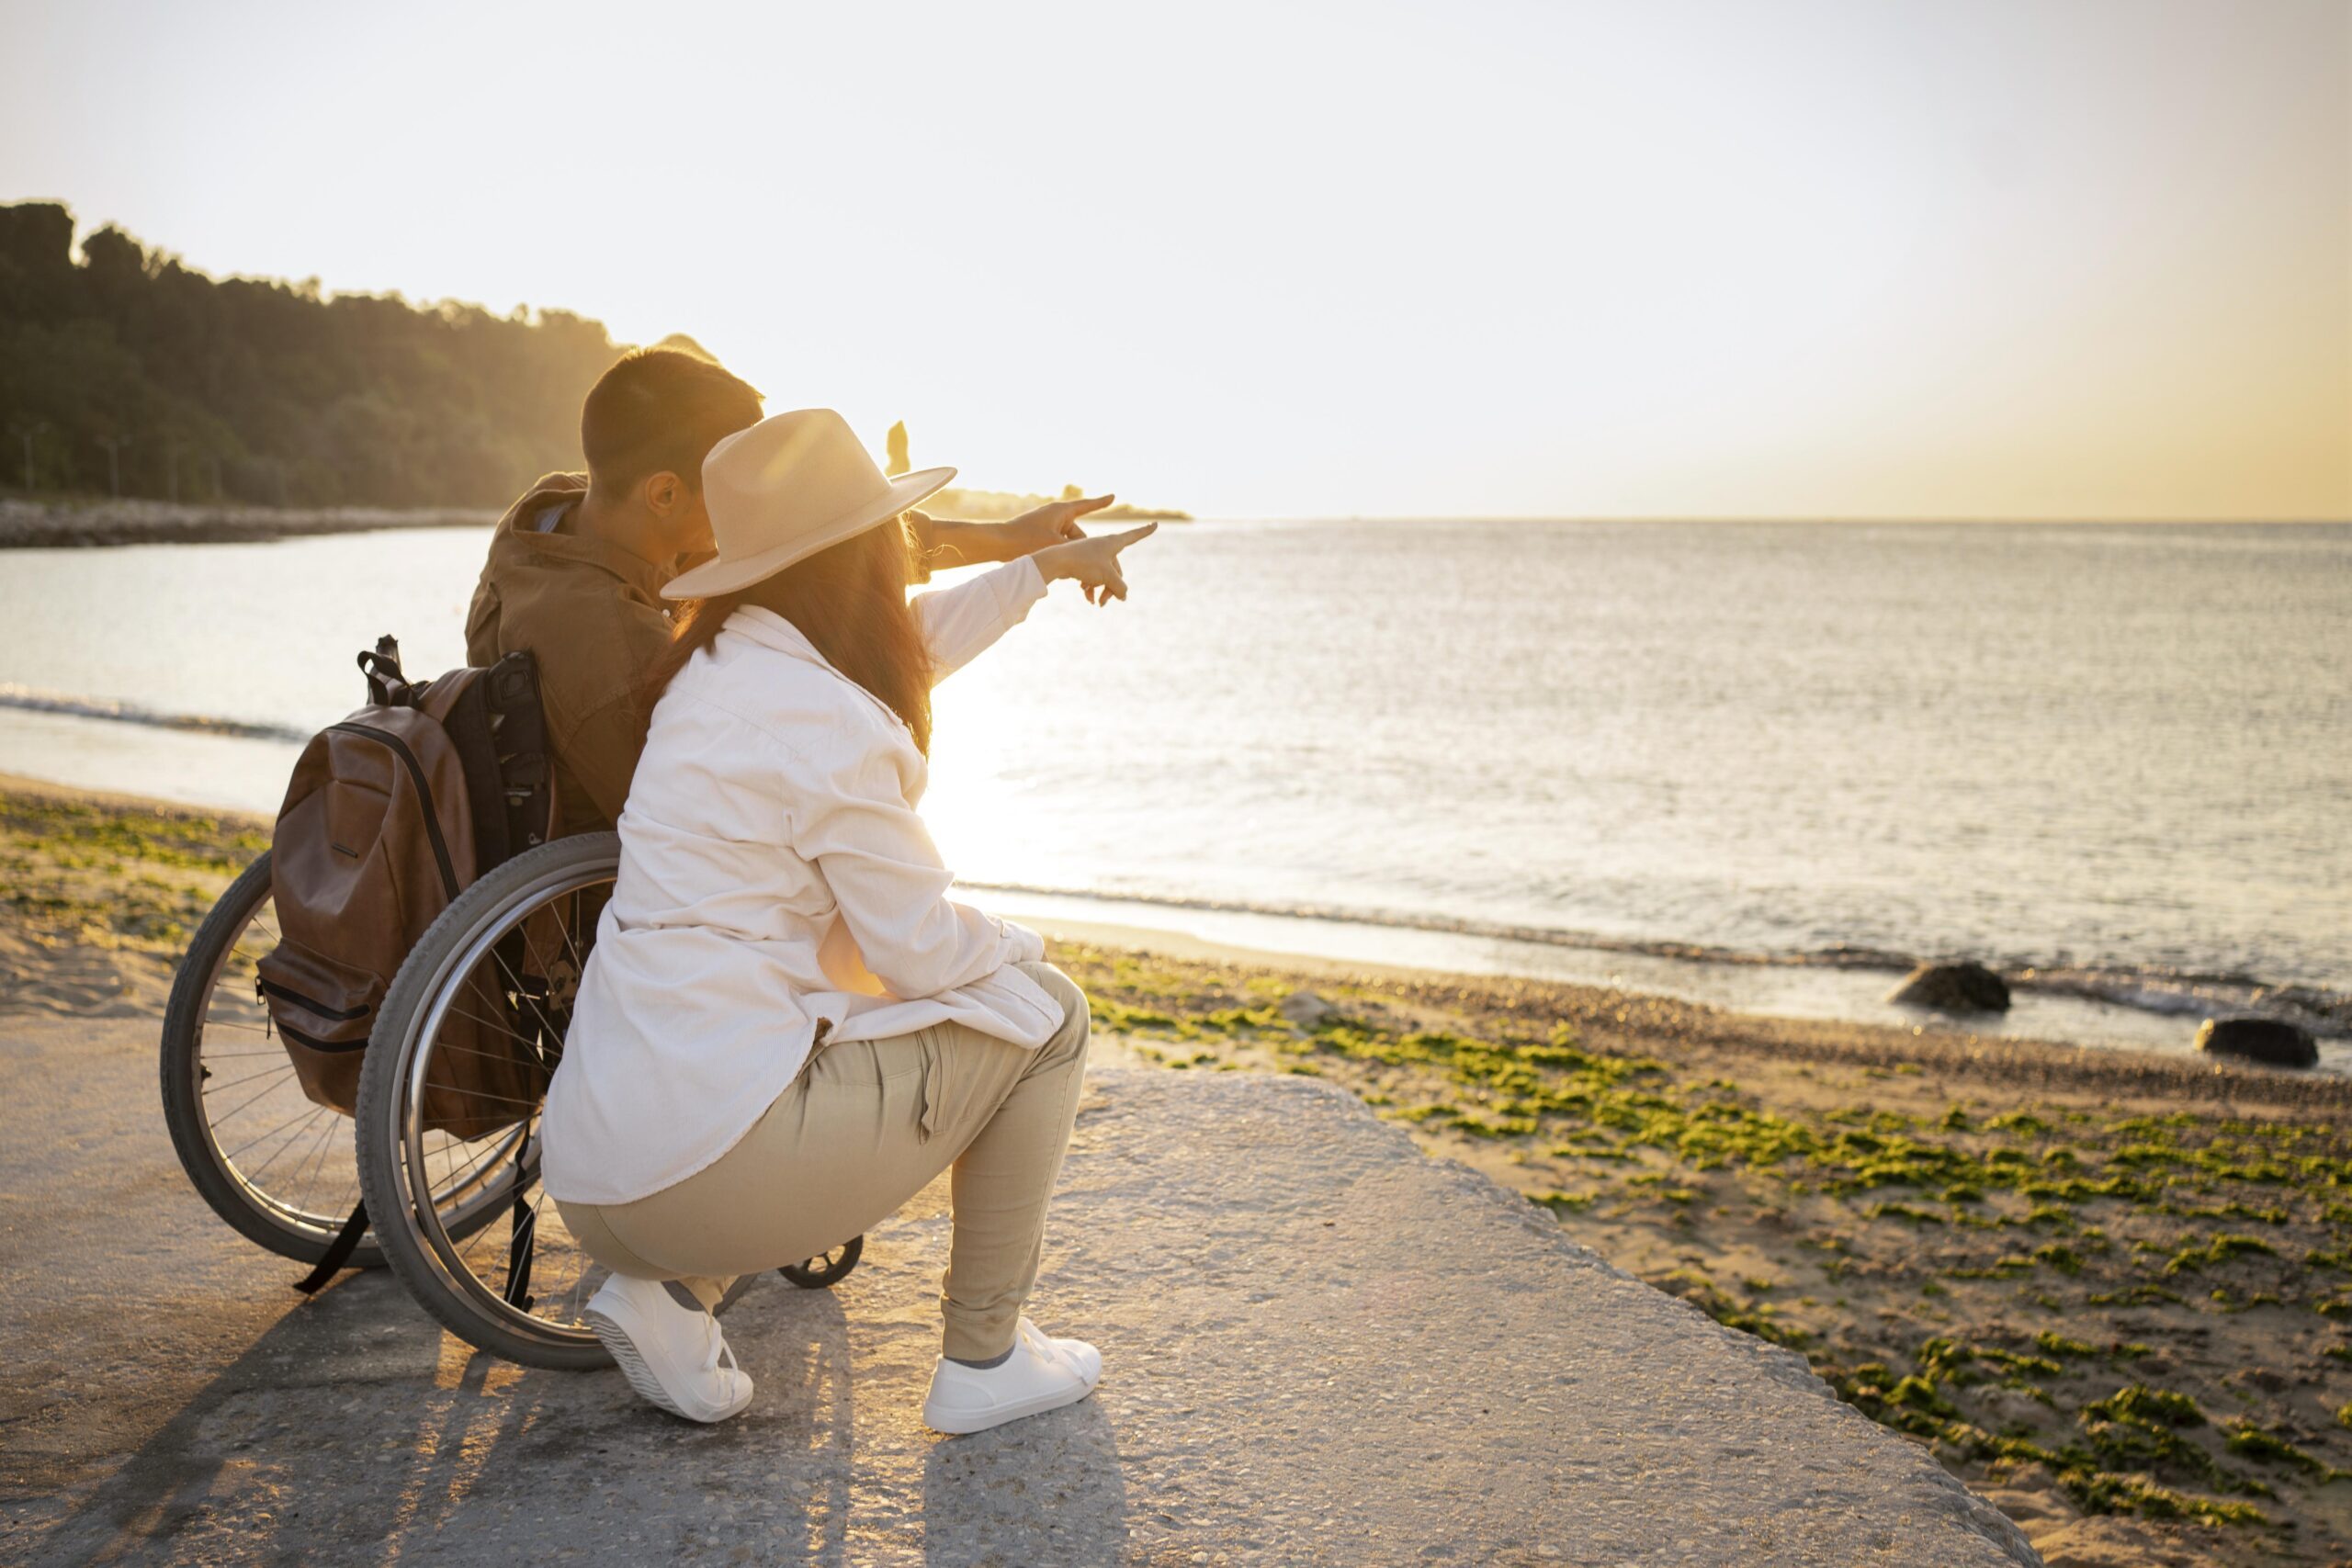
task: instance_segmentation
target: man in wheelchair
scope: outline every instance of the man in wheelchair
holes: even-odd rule
[[[707,357],[677,348],[651,348],[626,354],[599,378],[582,404],[582,440],[586,473],[549,473],[532,485],[498,524],[467,619],[467,662],[486,667],[518,649],[535,654],[556,786],[559,835],[610,829],[618,819],[645,739],[644,678],[672,642],[673,626],[661,591],[679,571],[710,556],[714,545],[701,483],[702,460],[718,442],[762,419],[762,394]],[[1108,502],[1106,498],[1050,503],[1008,522],[987,525],[908,513],[922,557],[918,570],[1016,559],[1059,541],[1083,537],[1077,519]]]

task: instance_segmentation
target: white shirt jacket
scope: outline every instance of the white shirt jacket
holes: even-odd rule
[[[949,898],[952,879],[917,812],[928,770],[907,726],[884,704],[830,665],[790,621],[747,605],[684,667],[658,702],[618,829],[622,849],[616,886],[603,916],[543,1116],[545,1187],[562,1201],[613,1205],[646,1197],[706,1168],[741,1138],[796,1077],[822,1031],[827,1044],[901,1035],[951,1021],[1023,1047],[1040,1046],[1061,1023],[1060,1004],[1012,964],[1043,957],[1038,934]],[[1037,568],[1024,558],[911,602],[943,679],[1020,622],[1046,590]]]

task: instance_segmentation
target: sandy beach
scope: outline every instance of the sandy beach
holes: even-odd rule
[[[1730,1325],[1797,1350],[1858,1409],[1915,1438],[2018,1522],[2051,1564],[2335,1562],[2352,1553],[2352,1233],[2351,1081],[1970,1034],[1758,1018],[1607,988],[1472,978],[1252,954],[1145,931],[1062,924],[1052,953],[1091,993],[1098,1028],[1144,1062],[1195,1074],[1250,1068],[1318,1077],[1351,1091],[1430,1149],[1471,1163],[1550,1213],[1577,1241]],[[267,842],[265,821],[0,779],[0,1013],[129,1017],[160,1012],[173,959],[220,886]]]

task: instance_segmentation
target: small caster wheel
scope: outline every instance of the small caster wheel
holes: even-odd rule
[[[783,1266],[778,1272],[797,1286],[810,1290],[831,1288],[851,1272],[862,1255],[864,1238],[860,1235],[833,1249],[797,1264]]]

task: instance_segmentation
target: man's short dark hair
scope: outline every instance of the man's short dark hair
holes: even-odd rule
[[[586,398],[582,413],[582,443],[594,489],[622,491],[658,472],[673,472],[698,489],[703,459],[719,440],[761,420],[761,394],[707,357],[676,348],[652,347],[627,353],[602,375]]]

